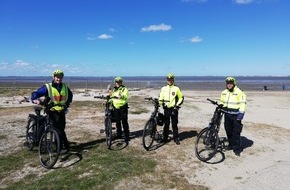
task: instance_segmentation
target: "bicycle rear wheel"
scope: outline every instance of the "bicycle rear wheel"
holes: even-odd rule
[[[106,141],[107,146],[110,150],[112,143],[112,123],[110,118],[109,117],[105,119],[105,125]]]
[[[36,127],[36,123],[35,119],[34,119],[30,117],[28,120],[26,128],[26,142],[25,144],[29,150],[32,150],[34,146],[35,142],[36,135],[35,133]]]
[[[48,130],[44,132],[40,140],[39,144],[39,148],[38,152],[39,154],[39,158],[41,165],[45,168],[49,169],[53,167],[57,161],[60,153],[60,141],[59,136],[56,130],[50,128]]]
[[[198,134],[195,146],[195,153],[198,159],[205,162],[211,159],[216,153],[218,148],[219,142],[219,137],[217,131],[209,128],[205,128]]]
[[[149,150],[153,143],[156,132],[156,124],[154,120],[153,119],[149,119],[146,123],[143,131],[142,141],[143,143],[143,147],[147,150]]]

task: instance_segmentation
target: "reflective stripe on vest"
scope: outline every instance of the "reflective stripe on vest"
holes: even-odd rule
[[[50,98],[50,102],[53,102],[54,104],[54,105],[51,109],[51,110],[62,111],[64,108],[68,99],[68,89],[66,85],[64,84],[62,84],[62,88],[60,92],[54,87],[53,87],[51,83],[47,84],[46,85],[48,91],[48,95]]]

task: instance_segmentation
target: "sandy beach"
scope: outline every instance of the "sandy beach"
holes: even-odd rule
[[[290,146],[289,142],[290,130],[290,111],[289,107],[290,103],[290,91],[246,91],[247,97],[247,110],[243,121],[244,127],[242,133],[242,141],[244,149],[240,157],[235,156],[233,152],[227,151],[219,154],[207,163],[201,162],[196,158],[194,150],[194,145],[197,133],[203,128],[207,126],[215,107],[205,99],[210,98],[217,101],[221,91],[200,91],[184,90],[185,102],[180,110],[179,125],[181,142],[180,146],[175,145],[173,141],[168,143],[156,150],[149,152],[144,150],[144,154],[151,155],[154,151],[154,157],[158,158],[160,163],[156,169],[157,171],[167,169],[170,174],[186,180],[189,184],[202,185],[214,190],[247,189],[263,190],[278,189],[288,189],[290,186]],[[0,155],[13,154],[23,145],[25,132],[24,128],[27,115],[27,110],[32,110],[32,106],[30,102],[23,101],[23,96],[6,97],[0,96],[0,107],[8,107],[12,109],[15,107],[23,107],[24,110],[14,115],[2,111],[0,116],[1,122],[0,128],[2,136],[9,136],[9,138],[0,138]],[[129,145],[137,149],[143,149],[140,136],[135,135],[141,131],[153,108],[151,103],[143,101],[145,97],[158,97],[160,90],[152,89],[142,89],[139,91],[129,91],[131,101],[129,101],[130,111],[136,110],[139,105],[151,111],[149,113],[135,114],[129,114],[129,118],[130,130],[132,138]],[[80,113],[76,118],[73,107],[73,105],[67,118],[67,133],[70,141],[74,141],[77,137],[74,132],[80,128],[93,132],[98,131],[104,127],[101,122],[96,122],[92,117],[102,118],[103,113],[96,113],[92,112]],[[94,97],[95,95],[103,92],[92,90],[85,94],[79,91],[74,96],[74,101],[103,101]],[[136,189],[134,182],[129,180],[120,184],[116,189]],[[19,120],[23,123],[18,126],[10,126],[12,120]],[[225,136],[223,125],[221,126],[220,136]],[[163,188],[157,187],[151,189],[161,189]],[[79,128],[71,127],[69,126],[79,126]]]

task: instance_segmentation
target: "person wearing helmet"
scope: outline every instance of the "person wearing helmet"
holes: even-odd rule
[[[233,77],[227,77],[225,81],[226,85],[226,89],[221,93],[220,98],[220,104],[223,104],[224,107],[226,107],[224,117],[224,125],[227,137],[229,142],[229,146],[226,148],[230,150],[232,149],[234,151],[235,155],[239,156],[242,151],[241,143],[241,139],[240,135],[242,131],[243,123],[242,125],[242,120],[244,116],[246,108],[246,96],[244,92],[239,88],[237,86],[236,79]]]
[[[110,96],[113,98],[111,99],[114,109],[114,115],[116,122],[117,138],[121,138],[122,136],[122,128],[123,126],[123,131],[125,136],[125,140],[127,144],[128,143],[130,139],[129,134],[128,114],[128,101],[127,103],[128,97],[128,90],[123,84],[123,80],[121,77],[117,77],[114,79],[115,85]]]
[[[162,87],[161,90],[159,97],[159,104],[163,106],[164,112],[164,123],[163,134],[163,138],[160,142],[164,143],[168,142],[169,131],[170,119],[172,124],[173,136],[174,141],[178,146],[180,143],[178,131],[178,111],[183,102],[184,98],[183,94],[180,89],[180,88],[174,85],[175,76],[173,74],[169,73],[166,77],[167,83],[167,85]]]
[[[72,101],[73,97],[73,94],[67,85],[63,83],[62,82],[64,75],[63,71],[61,70],[55,70],[52,74],[52,79],[51,83],[48,83],[39,88],[38,90],[32,93],[31,97],[31,101],[35,104],[40,104],[39,98],[41,97],[45,97],[45,99],[49,101],[48,103],[54,105],[47,114],[49,114],[50,118],[50,121],[53,125],[55,127],[59,130],[60,134],[61,146],[61,151],[62,153],[70,151],[69,150],[69,143],[66,135],[65,130],[66,119],[65,114],[68,110],[67,110]]]

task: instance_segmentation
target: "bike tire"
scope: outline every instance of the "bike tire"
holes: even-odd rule
[[[109,117],[105,119],[105,128],[106,138],[106,142],[108,149],[110,149],[112,144],[112,122],[110,118]]]
[[[219,144],[219,137],[217,131],[210,128],[205,128],[201,130],[197,137],[195,145],[195,153],[198,159],[204,162],[208,161],[209,160],[214,157],[214,156],[217,152],[217,151]]]
[[[50,169],[54,166],[57,161],[60,154],[60,141],[58,132],[54,129],[50,128],[46,131],[45,131],[41,137],[39,144],[39,148],[38,152],[39,158],[41,165],[45,168]]]
[[[27,146],[28,150],[32,150],[35,144],[35,140],[36,136],[35,132],[37,125],[36,127],[36,122],[34,118],[30,117],[27,122],[26,131],[26,141],[25,145]]]
[[[156,124],[154,120],[152,119],[150,119],[146,122],[143,132],[142,140],[143,146],[146,150],[149,150],[151,147],[153,143],[155,135],[156,135]]]

